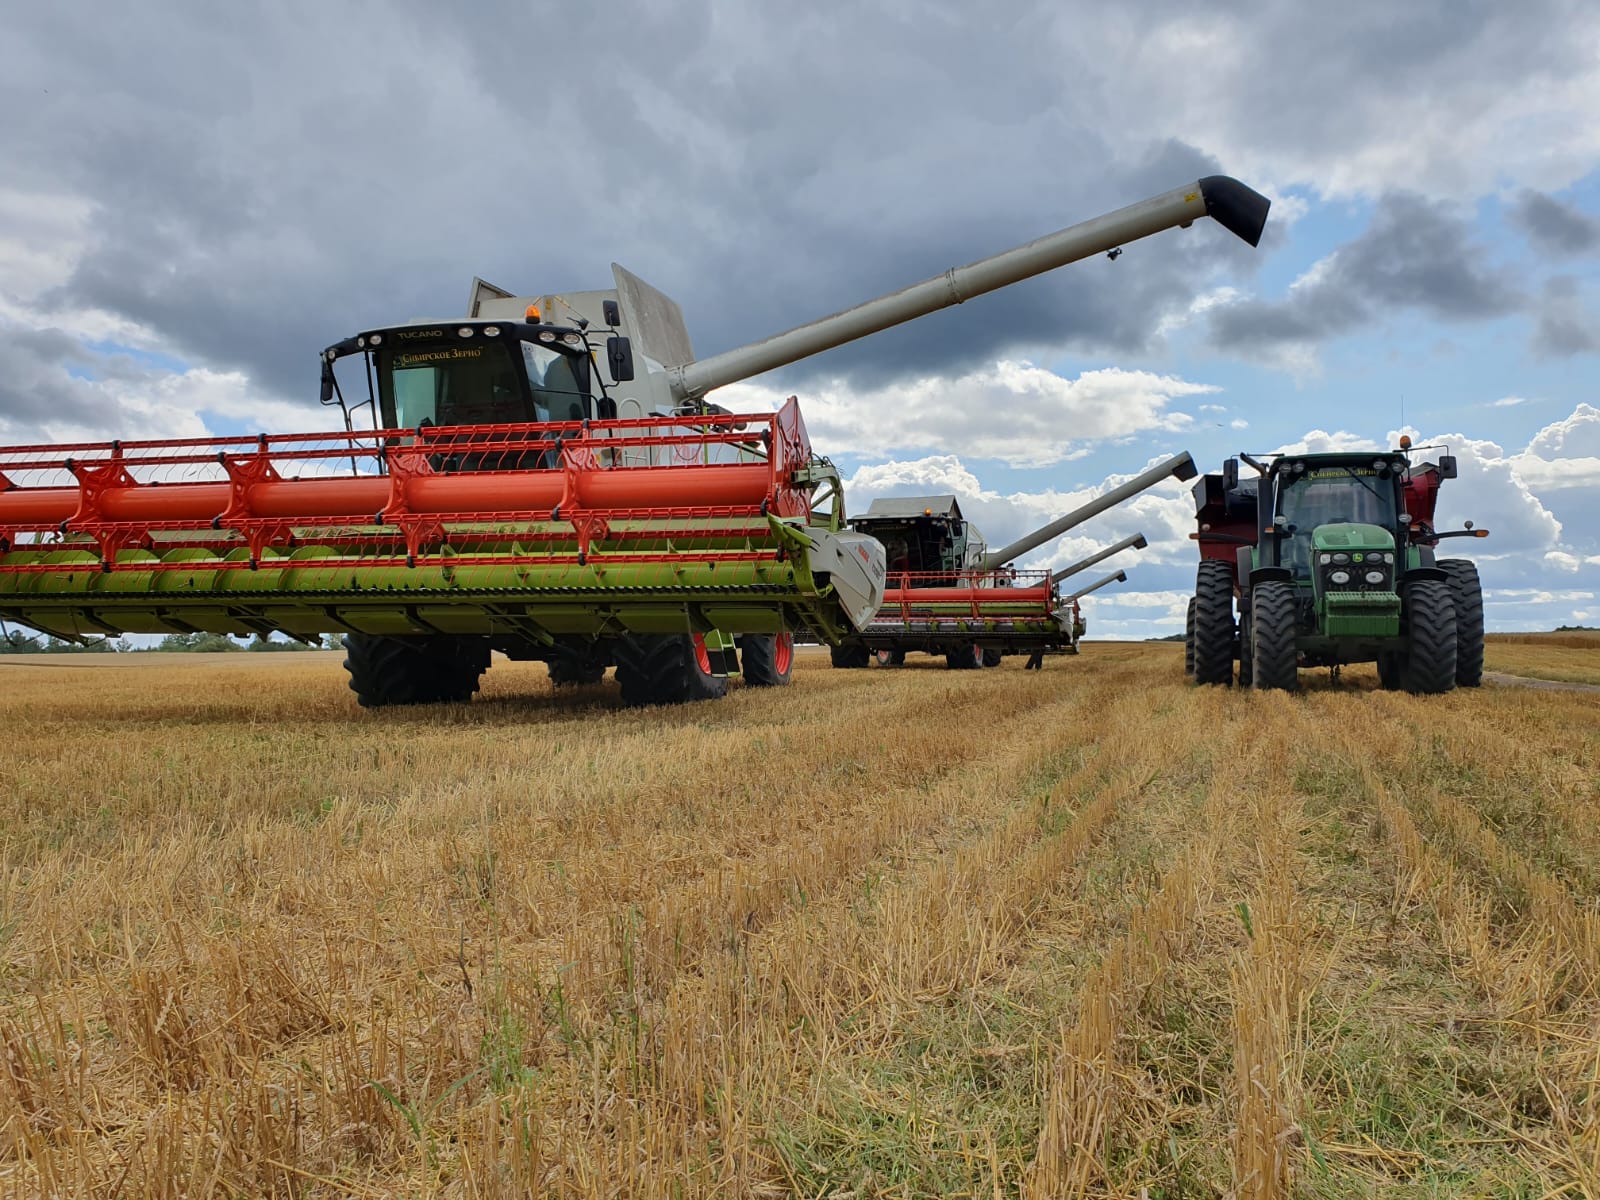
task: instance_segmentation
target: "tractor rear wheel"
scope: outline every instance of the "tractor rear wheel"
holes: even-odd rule
[[[964,670],[981,668],[983,664],[983,653],[980,647],[976,643],[946,652],[947,667],[952,670]]]
[[[1197,574],[1193,646],[1194,676],[1197,683],[1232,685],[1236,635],[1233,611],[1233,569],[1230,563],[1216,560],[1201,560]]]
[[[986,648],[981,651],[982,663],[983,668],[995,668],[1001,665],[1003,655],[1001,650],[993,648]]]
[[[791,680],[794,658],[793,634],[785,632],[774,635],[748,635],[739,639],[741,671],[746,685],[761,687],[787,685]]]
[[[1457,651],[1455,684],[1462,687],[1477,687],[1481,685],[1484,661],[1484,616],[1481,583],[1476,566],[1470,559],[1440,559],[1436,565],[1446,572],[1456,616]]]
[[[1436,580],[1421,580],[1407,586],[1404,592],[1404,604],[1409,643],[1401,671],[1401,686],[1413,694],[1441,694],[1455,688],[1457,668],[1457,622],[1449,584]]]
[[[1254,686],[1253,669],[1253,618],[1249,610],[1241,613],[1239,620],[1239,667],[1238,686],[1245,688]]]
[[[1385,690],[1399,690],[1402,685],[1402,676],[1405,656],[1387,652],[1379,653],[1376,664],[1381,687]]]
[[[1194,660],[1194,638],[1196,602],[1195,598],[1191,597],[1188,602],[1187,609],[1185,635],[1185,674],[1190,676],[1194,674],[1195,667]]]
[[[479,688],[480,675],[489,665],[490,652],[487,638],[445,635],[394,636],[351,633],[343,638],[347,654],[343,665],[350,675],[349,685],[362,707],[375,708],[396,705],[467,702]]]
[[[1260,583],[1252,588],[1248,626],[1252,642],[1250,653],[1253,673],[1253,686],[1260,689],[1295,691],[1298,687],[1298,656],[1296,644],[1297,598],[1294,584],[1279,580]]]
[[[869,666],[872,658],[872,653],[867,646],[852,643],[830,646],[830,656],[831,664],[834,668],[849,669],[863,669]]]
[[[555,656],[547,661],[549,679],[554,687],[589,685],[597,684],[603,679],[606,668],[605,663],[579,653],[564,653],[557,651]]]
[[[711,674],[709,658],[703,639],[696,635],[679,634],[675,635],[641,635],[626,637],[618,642],[615,653],[617,664],[616,676],[620,685],[624,704],[631,706],[678,704],[720,698],[726,693],[727,678]]]

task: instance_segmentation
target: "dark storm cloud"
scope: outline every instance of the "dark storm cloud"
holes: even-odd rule
[[[1536,325],[1533,342],[1535,352],[1544,357],[1567,357],[1600,350],[1600,318],[1588,311],[1583,303],[1577,280],[1570,276],[1558,275],[1547,281],[1536,309]]]
[[[1600,248],[1600,221],[1547,195],[1531,189],[1524,189],[1510,211],[1511,219],[1539,249],[1562,254],[1583,254]]]
[[[1269,351],[1288,345],[1314,343],[1376,323],[1387,313],[1405,309],[1448,322],[1501,317],[1526,303],[1509,275],[1491,261],[1487,252],[1473,240],[1470,225],[1447,206],[1408,194],[1389,194],[1378,201],[1369,226],[1360,236],[1343,246],[1280,300],[1252,300],[1215,308],[1210,315],[1213,340],[1223,349],[1242,352]]]

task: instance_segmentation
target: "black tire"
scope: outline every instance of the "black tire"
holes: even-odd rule
[[[854,643],[845,643],[830,647],[830,660],[833,667],[843,669],[866,669],[874,656],[867,646]]]
[[[616,674],[624,704],[632,707],[688,703],[720,698],[726,693],[727,679],[710,673],[702,657],[703,644],[689,634],[674,635],[644,635],[625,637],[618,642],[615,653],[617,664]]]
[[[562,653],[558,651],[556,656],[547,661],[549,679],[554,687],[594,685],[603,679],[606,668],[604,663],[578,653]]]
[[[1457,651],[1455,684],[1460,687],[1481,687],[1484,662],[1484,615],[1481,583],[1476,566],[1472,561],[1464,559],[1440,559],[1436,565],[1446,572],[1456,616]]]
[[[983,656],[982,649],[974,643],[946,653],[947,667],[952,670],[968,670],[981,668],[983,664]]]
[[[981,664],[983,668],[995,668],[1001,665],[1003,654],[1001,650],[993,648],[984,648],[981,652]]]
[[[1196,600],[1192,596],[1188,602],[1187,609],[1185,635],[1185,674],[1191,677],[1194,673],[1194,639]]]
[[[1457,658],[1457,624],[1449,583],[1433,580],[1420,580],[1405,587],[1403,598],[1405,621],[1408,632],[1408,646],[1401,672],[1401,686],[1408,692],[1421,695],[1443,694],[1456,686]]]
[[[481,674],[489,665],[490,652],[487,638],[444,635],[394,636],[351,633],[345,636],[346,657],[343,664],[350,676],[349,685],[363,708],[440,703],[465,703],[478,691]]]
[[[1251,589],[1250,624],[1253,686],[1260,689],[1296,691],[1298,687],[1298,657],[1296,645],[1297,599],[1294,584],[1283,581],[1271,581],[1258,584]]]
[[[741,672],[746,685],[758,687],[783,686],[791,682],[794,658],[793,635],[787,632],[775,635],[747,635],[739,640]]]
[[[1404,655],[1385,652],[1379,654],[1376,665],[1381,688],[1385,690],[1398,690],[1402,687],[1403,679]]]
[[[1242,688],[1254,687],[1253,671],[1252,616],[1248,610],[1240,614],[1239,623],[1239,663],[1238,686]]]
[[[1194,659],[1194,677],[1197,684],[1231,686],[1233,682],[1236,635],[1234,616],[1233,569],[1230,563],[1217,560],[1202,560],[1198,568],[1195,598]]]
[[[904,665],[907,653],[903,650],[894,650],[880,649],[873,654],[879,666],[890,667],[898,667]]]

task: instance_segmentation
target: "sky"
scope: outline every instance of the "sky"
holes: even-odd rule
[[[474,275],[524,295],[608,287],[614,259],[677,299],[701,356],[737,346],[1210,174],[1231,174],[1274,199],[1266,236],[1254,250],[1207,221],[1156,236],[713,394],[726,407],[765,409],[796,393],[818,450],[840,465],[852,513],[880,495],[954,493],[993,545],[1008,541],[1161,459],[1187,449],[1204,471],[1236,452],[1443,443],[1461,464],[1439,499],[1440,527],[1472,520],[1492,536],[1469,544],[1483,575],[1491,630],[1600,621],[1600,5],[1572,2],[1097,4],[812,3],[567,6],[484,2],[455,12],[421,2],[196,6],[7,5],[0,72],[0,443],[333,428],[317,399],[316,351],[364,327],[462,313]],[[1179,631],[1196,561],[1189,487],[1172,481],[1072,532],[1022,565],[1062,566],[1139,530],[1151,545],[1105,563],[1129,578],[1084,602],[1092,636],[1147,637]]]

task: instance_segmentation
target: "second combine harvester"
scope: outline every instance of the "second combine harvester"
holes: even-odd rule
[[[1252,245],[1258,244],[1269,201],[1233,179],[1214,175],[753,344],[696,361],[678,305],[615,264],[613,290],[528,298],[477,283],[467,316],[377,327],[330,346],[322,356],[323,401],[345,407],[347,432],[0,448],[0,618],[65,638],[124,633],[345,634],[352,687],[364,706],[470,699],[493,652],[548,662],[554,679],[592,680],[614,664],[626,703],[673,703],[719,696],[740,666],[749,684],[781,684],[790,676],[793,629],[807,626],[833,643],[869,625],[883,598],[885,559],[880,543],[845,528],[838,474],[813,452],[795,400],[776,412],[734,416],[705,401],[708,392],[1166,229],[1209,216]],[[359,359],[375,430],[354,430],[335,364]]]

